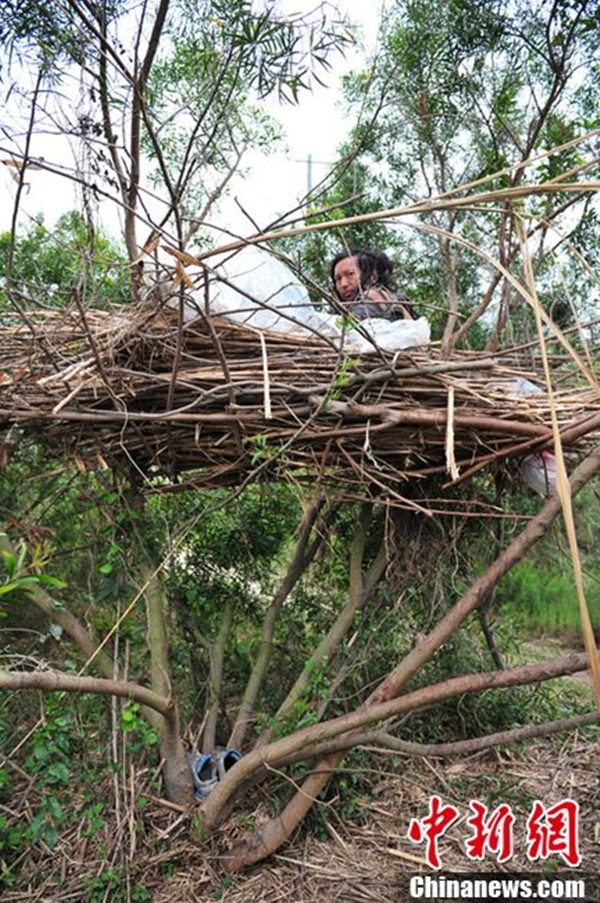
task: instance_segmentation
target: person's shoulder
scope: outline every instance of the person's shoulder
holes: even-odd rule
[[[410,298],[400,292],[391,290],[382,286],[373,286],[365,296],[371,301],[377,304],[380,311],[378,315],[383,318],[393,320],[406,318],[413,319],[417,319],[418,315],[415,310],[414,305]]]
[[[388,304],[393,303],[396,299],[395,294],[387,288],[377,285],[373,285],[364,292],[364,297],[368,300],[380,304]]]

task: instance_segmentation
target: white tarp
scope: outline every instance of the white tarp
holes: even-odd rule
[[[383,350],[394,351],[428,344],[430,340],[430,328],[427,319],[389,321],[378,318],[364,319],[356,329],[344,329],[340,316],[320,312],[312,305],[307,291],[287,266],[266,251],[255,246],[247,246],[241,250],[209,263],[217,276],[211,278],[209,286],[209,303],[211,312],[258,330],[270,330],[294,336],[320,335],[335,340],[343,341],[345,349],[366,353],[376,350],[375,346]],[[193,319],[204,307],[204,294],[199,288],[197,300],[191,292],[186,304],[186,319]]]
[[[521,460],[520,468],[522,477],[527,486],[543,497],[548,497],[556,494],[556,459],[554,454],[547,449],[526,456]],[[511,387],[517,397],[529,397],[542,395],[543,391],[537,386],[523,377],[515,380]]]

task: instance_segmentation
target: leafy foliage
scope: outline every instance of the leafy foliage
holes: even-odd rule
[[[17,549],[2,556],[3,662],[44,668],[49,662],[71,677],[92,663],[111,679],[124,677],[163,695],[164,707],[188,724],[190,741],[208,721],[220,721],[208,744],[227,743],[238,709],[244,717],[244,752],[261,733],[280,736],[356,710],[447,613],[501,548],[481,517],[437,519],[373,508],[365,534],[361,499],[342,510],[329,498],[319,508],[303,483],[161,495],[137,474],[112,475],[94,464],[84,473],[48,457],[13,428],[7,440],[13,458],[1,472],[0,516]],[[190,239],[247,145],[268,145],[277,135],[259,106],[266,94],[292,102],[328,69],[329,53],[352,42],[341,21],[281,15],[275,2],[258,7],[247,0],[206,0],[158,5],[58,3],[56,17],[34,19],[40,3],[27,0],[0,33],[7,50],[39,53],[49,73],[57,74],[65,60],[84,65],[87,112],[75,115],[77,133],[96,162],[82,180],[90,191],[115,190],[125,211],[128,260],[78,214],[65,215],[51,232],[39,221],[17,240],[2,235],[3,305],[119,304],[131,294],[126,273],[140,274],[135,217],[141,208],[154,234],[141,256],[154,247],[169,222],[181,247]],[[578,111],[592,119],[598,79],[584,86],[573,76],[577,65],[593,70],[596,11],[592,3],[505,3],[478,0],[402,1],[393,7],[377,65],[347,80],[348,97],[365,115],[343,146],[334,187],[308,211],[309,222],[331,220],[457,190],[461,182],[513,188],[526,179],[555,179],[567,170],[584,179]],[[102,741],[106,701],[86,696],[83,712],[51,696],[38,723],[33,695],[16,713],[19,762],[35,780],[36,808],[26,829],[0,816],[0,860],[14,882],[26,849],[55,848],[63,830],[77,820],[85,837],[108,831],[109,812],[92,792],[101,754],[109,759],[117,795],[133,757],[159,794],[155,764],[165,745],[190,793],[192,780],[175,718],[156,718],[137,701],[112,708],[111,734]],[[399,226],[364,224],[290,248],[323,284],[328,280],[327,258],[342,244],[392,247],[401,270],[400,282],[442,333],[451,295],[458,325],[472,313],[489,287],[488,311],[469,330],[471,348],[505,337],[530,339],[532,320],[507,281],[496,285],[481,263],[481,251],[514,268],[519,251],[509,202],[500,210],[474,208],[413,215]],[[398,736],[431,743],[470,737],[561,711],[555,697],[528,689],[460,699],[393,724]],[[596,209],[565,194],[522,200],[521,212],[536,218],[536,270],[547,306],[564,326],[573,320],[567,294],[578,273],[548,237],[561,224],[581,251],[596,253]],[[471,618],[413,678],[411,689],[490,669],[490,653],[477,618]],[[524,565],[500,589],[520,599],[566,593],[566,578],[549,580],[545,556]],[[114,860],[87,880],[89,899],[117,898],[128,872]],[[141,148],[150,156],[167,204],[155,222],[145,207]],[[491,622],[498,643],[509,657],[521,639],[519,620],[502,605]],[[344,774],[338,782],[343,814],[352,817],[362,778]],[[473,491],[508,521],[512,513],[483,478]],[[136,50],[122,46],[116,25],[139,14]],[[35,613],[47,629],[30,627],[33,589],[53,591],[48,605]],[[276,809],[292,792],[288,778],[269,801]],[[69,793],[75,776],[83,783],[81,813]],[[255,440],[255,464],[270,454],[265,436]],[[10,773],[0,768],[0,799],[11,793]],[[0,709],[0,740],[16,729]],[[127,884],[127,899],[146,899],[146,888]],[[69,629],[52,633],[45,622],[60,616]],[[334,394],[347,377],[350,361],[341,365]],[[309,774],[304,761],[292,770],[292,781]],[[540,159],[526,170],[520,165],[537,153]],[[151,24],[142,18],[151,9],[160,13]],[[351,761],[366,768],[362,751]],[[332,208],[317,214],[321,200]]]
[[[323,219],[394,209],[431,197],[455,196],[463,185],[474,192],[556,180],[565,172],[570,182],[596,178],[598,135],[584,133],[594,122],[588,113],[598,103],[597,52],[588,39],[598,14],[596,3],[505,3],[474,0],[446,0],[440,3],[399,0],[389,8],[378,59],[373,67],[346,77],[346,98],[359,119],[349,138],[340,145],[339,162],[330,175],[333,184],[318,201],[335,207]],[[490,267],[490,258],[509,268],[521,256],[512,218],[516,208],[510,203],[500,209],[471,206],[466,210],[442,209],[394,220],[393,225],[353,225],[337,237],[337,246],[321,235],[305,239],[302,252],[322,282],[327,278],[326,263],[342,242],[350,247],[381,247],[394,253],[400,287],[432,321],[435,336],[443,332],[449,297],[456,307],[457,329],[482,302],[481,313],[467,337],[472,348],[487,342],[531,340],[535,330],[530,310],[499,270]],[[598,299],[597,282],[581,259],[594,259],[598,242],[597,210],[582,194],[555,192],[527,198],[516,206],[531,222],[531,250],[541,302],[562,328],[574,326],[578,312],[590,316],[589,298]],[[579,77],[582,70],[590,73],[589,80]]]
[[[548,636],[557,640],[579,645],[581,634],[581,617],[573,575],[573,565],[558,533],[542,541],[531,556],[517,565],[499,584],[496,602],[503,616],[512,620],[528,633],[540,637]],[[598,528],[597,517],[597,494],[592,486],[577,500],[576,509],[579,551],[583,562],[586,599],[593,628],[596,634],[600,633],[600,586],[596,537]]]
[[[331,57],[355,41],[336,11],[324,4],[311,12],[282,14],[274,1],[258,6],[248,0],[194,0],[190,2],[151,3],[148,9],[120,0],[90,9],[84,2],[54,3],[52,16],[42,0],[28,0],[24,3],[9,3],[12,12],[0,31],[0,52],[4,49],[7,78],[14,53],[42,63],[37,87],[28,93],[23,85],[20,114],[30,106],[30,122],[22,121],[26,129],[40,116],[68,123],[58,129],[65,143],[77,135],[83,152],[76,163],[79,181],[91,202],[104,195],[114,198],[125,210],[125,237],[131,264],[139,256],[134,236],[137,207],[143,195],[145,223],[164,233],[170,226],[177,241],[183,246],[195,232],[249,148],[269,150],[279,141],[279,129],[260,104],[268,96],[276,96],[280,102],[297,103],[300,94],[320,82],[331,65]],[[40,90],[44,83],[73,75],[81,77],[81,92],[77,102]],[[155,199],[148,196],[143,171],[148,159],[152,159],[151,179],[163,202],[153,222]],[[117,147],[117,134],[130,134],[129,161]],[[135,53],[122,37],[123,32],[138,34]]]
[[[130,298],[130,287],[128,269],[123,252],[114,242],[90,226],[77,211],[61,215],[53,229],[48,228],[41,217],[14,241],[10,233],[0,234],[0,274],[4,287],[0,292],[0,309],[8,309],[10,302],[6,292],[14,293],[22,306],[60,307],[71,303],[76,296],[81,303],[104,309],[114,304],[126,303]]]
[[[4,0],[2,17],[0,23],[0,48],[4,48],[10,55],[15,54],[24,61],[39,62],[42,68],[54,75],[60,62],[76,55],[79,43],[73,17],[67,6],[60,3],[44,4],[36,0]],[[0,60],[0,75],[3,68]]]

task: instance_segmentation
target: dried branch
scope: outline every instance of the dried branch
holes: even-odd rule
[[[461,482],[481,468],[552,443],[551,404],[545,394],[528,398],[517,396],[518,379],[544,385],[533,350],[528,355],[533,369],[523,371],[518,356],[463,353],[443,362],[435,352],[407,351],[397,355],[353,355],[318,339],[255,331],[204,315],[192,323],[184,323],[179,312],[137,310],[119,318],[96,311],[49,313],[31,320],[36,339],[23,326],[2,329],[3,365],[0,381],[0,429],[18,423],[58,452],[75,454],[83,466],[101,456],[110,466],[130,468],[132,460],[140,473],[162,477],[157,489],[185,487],[180,475],[192,470],[193,485],[231,485],[260,475],[288,479],[298,472],[318,472],[322,482],[357,490],[370,484],[393,487],[393,473],[411,492],[388,492],[390,504],[404,504],[417,494],[422,480],[446,471],[445,439],[449,390],[454,391],[454,449]],[[600,427],[600,394],[578,374],[571,374],[554,397],[563,442],[581,454],[598,438]],[[263,360],[268,359],[270,418],[266,417]],[[39,351],[51,351],[52,367]],[[257,440],[263,450],[257,466]]]

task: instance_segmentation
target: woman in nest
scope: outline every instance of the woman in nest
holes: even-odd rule
[[[331,276],[335,293],[348,313],[357,320],[363,320],[369,318],[378,318],[392,321],[405,319],[416,320],[418,316],[410,299],[398,292],[393,280],[393,263],[385,253],[360,250],[347,250],[337,254],[331,265]]]

